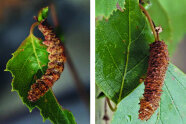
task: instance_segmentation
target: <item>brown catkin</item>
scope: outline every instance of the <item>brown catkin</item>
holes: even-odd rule
[[[49,25],[45,19],[44,21],[40,23],[38,27],[39,29],[43,34],[45,38],[45,41],[42,43],[44,44],[48,47],[47,50],[48,54],[49,52],[48,60],[49,58],[48,68],[46,71],[46,72],[41,78],[36,80],[36,84],[35,82],[31,87],[30,91],[28,93],[28,100],[34,102],[36,101],[47,92],[60,77],[60,75],[63,71],[64,67],[64,63],[66,59],[64,52],[64,47],[61,41],[56,35],[53,31],[53,30]]]
[[[139,119],[144,120],[148,120],[157,109],[159,106],[160,98],[164,81],[165,76],[169,61],[167,46],[164,41],[156,41],[151,44],[150,45],[150,55],[149,59],[147,72],[147,76],[144,83],[145,84],[145,88],[143,96],[145,97],[140,100],[140,102]]]

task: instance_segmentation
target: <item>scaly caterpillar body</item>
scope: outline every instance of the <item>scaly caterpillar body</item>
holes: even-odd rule
[[[168,65],[169,58],[168,55],[167,45],[162,41],[156,41],[151,44],[150,45],[150,55],[149,59],[147,72],[147,76],[144,83],[145,84],[145,88],[143,96],[145,97],[140,100],[140,102],[139,119],[144,120],[148,120],[159,106],[160,98],[164,81],[165,76]]]
[[[38,29],[42,32],[45,37],[45,41],[42,43],[44,44],[48,47],[47,50],[48,54],[49,52],[48,60],[49,58],[48,68],[46,71],[46,72],[41,78],[36,80],[36,84],[35,82],[31,87],[30,91],[28,93],[28,100],[34,102],[36,101],[48,91],[59,78],[61,73],[63,72],[64,67],[64,63],[66,60],[66,58],[64,52],[64,47],[61,41],[56,35],[53,31],[53,30],[49,25],[46,20],[44,20],[39,24]]]

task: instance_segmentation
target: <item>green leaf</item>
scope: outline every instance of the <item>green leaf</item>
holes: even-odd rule
[[[138,103],[144,91],[144,85],[140,85],[136,90],[129,95],[119,103],[118,108],[114,115],[112,122],[112,124],[119,124],[123,123],[130,124],[185,124],[186,122],[186,104],[185,106],[186,100],[186,82],[185,84],[186,79],[186,75],[182,72],[175,66],[172,64],[170,64],[167,71],[162,94],[161,98],[160,107],[159,108],[147,122],[146,121],[142,121],[138,119],[138,112],[140,107]]]
[[[137,0],[126,0],[125,8],[124,13],[118,10],[112,14],[108,20],[98,21],[96,28],[96,83],[99,88],[104,92],[104,94],[117,104],[120,100],[126,96],[131,92],[140,84],[139,79],[146,73],[148,57],[149,53],[149,43],[153,42],[154,38],[144,16],[139,7],[139,4]]]
[[[107,18],[109,17],[111,13],[113,13],[114,10],[117,10],[117,6],[118,6],[122,9],[124,9],[124,1],[126,0],[109,0],[111,1],[105,0],[96,0],[96,17],[101,16],[105,16],[103,17]]]
[[[75,124],[75,120],[71,112],[68,111],[62,108],[55,97],[52,91],[53,90],[50,90],[42,97],[37,101],[35,102],[31,102],[27,100],[28,92],[32,84],[35,83],[35,80],[43,75],[46,70],[48,62],[48,54],[46,50],[46,46],[42,45],[42,40],[39,39],[34,36],[31,31],[30,35],[23,41],[23,42],[13,55],[13,57],[8,61],[6,71],[10,71],[11,72],[13,77],[12,86],[12,91],[16,91],[19,95],[23,102],[29,109],[31,112],[35,107],[40,110],[42,117],[43,115],[44,120],[48,119],[55,124]]]
[[[183,37],[186,32],[186,27],[185,29],[186,21],[186,15],[185,11],[186,1],[184,0],[177,0],[175,6],[175,1],[173,0],[165,1],[167,0],[151,0],[152,5],[148,11],[149,11],[152,18],[157,26],[160,25],[163,27],[163,31],[160,35],[162,40],[164,40],[168,45],[170,55],[171,54],[174,52],[176,47]]]
[[[48,14],[48,10],[49,10],[48,6],[43,8],[39,11],[38,16],[38,21],[40,22],[47,18]]]

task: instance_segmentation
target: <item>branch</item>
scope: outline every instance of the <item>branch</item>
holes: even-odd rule
[[[146,16],[150,24],[150,26],[152,30],[153,34],[155,38],[155,41],[159,41],[159,34],[157,37],[157,33],[154,27],[153,21],[152,20],[149,14],[144,7],[140,4],[139,5],[139,6]]]
[[[87,107],[89,107],[90,103],[89,104],[89,99],[90,99],[88,94],[85,89],[86,89],[84,85],[83,85],[81,80],[76,69],[75,68],[75,67],[72,61],[68,51],[66,47],[65,46],[66,50],[65,48],[65,52],[67,59],[67,63],[70,71],[74,79],[74,82],[79,94],[80,98],[83,100]],[[55,28],[60,28],[56,12],[54,4],[53,3],[50,5],[51,9],[52,18]],[[62,34],[62,32],[61,32],[58,34]]]
[[[114,112],[117,110],[117,106],[113,107],[109,99],[109,98],[106,97],[106,100],[110,109]]]

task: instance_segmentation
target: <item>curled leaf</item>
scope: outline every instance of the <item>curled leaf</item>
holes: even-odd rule
[[[27,99],[28,93],[32,84],[36,82],[36,79],[40,78],[45,72],[47,68],[48,60],[48,54],[46,46],[42,44],[42,40],[34,36],[32,32],[33,28],[37,25],[36,24],[35,22],[31,29],[29,36],[25,39],[18,49],[13,53],[13,57],[9,60],[7,64],[6,71],[7,71],[11,72],[13,77],[12,84],[12,91],[16,91],[19,95],[24,104],[28,107],[31,112],[35,107],[39,109],[44,120],[48,119],[55,124],[74,124],[76,123],[74,118],[71,112],[68,111],[63,109],[58,102],[53,93],[51,89],[42,97],[37,101],[33,103],[34,102],[31,102]]]

